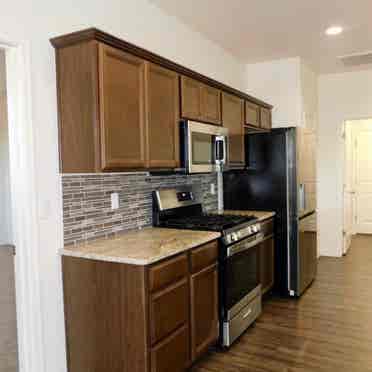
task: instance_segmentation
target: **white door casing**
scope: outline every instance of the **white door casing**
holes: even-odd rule
[[[352,127],[352,123],[346,122],[344,126],[344,131],[343,135],[344,143],[344,183],[343,188],[344,210],[344,224],[343,231],[344,239],[343,254],[346,254],[351,244],[352,236],[354,233],[353,229],[354,215],[354,203],[353,180],[353,154]]]
[[[352,126],[352,138],[354,143],[353,150],[353,168],[354,178],[353,191],[355,194],[355,205],[354,228],[355,233],[372,234],[372,120],[364,120]]]
[[[30,58],[29,44],[25,42],[10,41],[0,36],[0,47],[6,51],[6,65],[9,133],[11,200],[12,208],[13,238],[16,249],[15,263],[16,285],[17,323],[19,363],[19,372],[44,372],[44,347],[42,333],[42,308],[40,290],[39,238],[38,231],[36,179],[34,168],[34,131],[31,108],[31,89]]]

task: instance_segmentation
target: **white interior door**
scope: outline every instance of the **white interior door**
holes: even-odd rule
[[[352,125],[352,139],[354,144],[353,149],[353,173],[354,171],[353,179],[354,183],[352,192],[354,193],[355,206],[354,211],[354,229],[355,233],[372,234],[372,120],[364,120]]]

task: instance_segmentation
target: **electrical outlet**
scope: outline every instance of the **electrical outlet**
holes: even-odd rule
[[[216,184],[212,183],[210,185],[210,192],[213,196],[214,195],[216,194],[216,190],[215,185]]]
[[[119,207],[119,194],[117,193],[112,193],[111,196],[111,209],[114,210],[118,209]]]

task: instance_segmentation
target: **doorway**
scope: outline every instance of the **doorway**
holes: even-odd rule
[[[6,242],[10,241],[9,236],[15,247],[15,256],[12,244],[1,251],[7,251],[7,260],[2,260],[8,269],[8,275],[3,283],[15,283],[15,291],[11,284],[4,287],[8,289],[7,296],[8,308],[14,310],[7,312],[14,317],[16,309],[16,318],[10,328],[13,332],[16,323],[16,338],[11,342],[14,353],[18,355],[18,360],[9,363],[12,372],[17,368],[19,372],[45,372],[45,361],[43,337],[42,307],[40,292],[40,259],[38,255],[38,248],[40,244],[38,235],[39,227],[37,215],[37,194],[35,164],[35,131],[32,116],[30,47],[28,43],[4,38],[0,35],[0,50],[3,54],[6,68],[6,95],[8,151],[9,191],[11,191],[10,205],[9,220],[6,229],[7,233]],[[4,360],[0,359],[0,370],[5,365]],[[3,299],[0,298],[0,313],[3,308]],[[0,336],[4,330],[0,322]],[[10,357],[11,353],[6,353],[6,358]],[[4,271],[1,266],[0,272]]]
[[[363,120],[351,120],[345,122],[344,134],[345,142],[344,181],[344,244],[343,253],[346,254],[350,246],[353,234],[372,234],[372,119],[365,119]]]

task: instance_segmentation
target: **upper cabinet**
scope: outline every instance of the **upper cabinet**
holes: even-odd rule
[[[201,115],[201,94],[200,83],[193,79],[183,76],[181,78],[181,101],[182,117],[194,120],[200,119]]]
[[[149,168],[176,168],[180,166],[179,137],[179,122],[180,118],[179,109],[179,74],[151,63],[147,63],[146,73],[147,111],[148,137],[148,150]]]
[[[269,108],[263,107],[257,104],[245,100],[245,124],[249,127],[254,129],[263,130],[268,131],[266,130],[271,130],[272,126],[271,113],[271,109]]]
[[[146,160],[145,95],[145,61],[114,48],[99,43],[99,76],[98,80],[99,90],[99,107],[101,142],[101,166],[102,170],[134,168],[145,168]]]
[[[272,126],[271,117],[271,110],[263,107],[261,107],[260,110],[260,126],[263,130],[264,129],[270,130]]]
[[[143,170],[168,170],[180,168],[180,153],[179,120],[183,118],[216,125],[224,125],[230,129],[230,141],[229,154],[232,165],[244,165],[244,125],[267,130],[271,125],[271,106],[244,93],[188,69],[173,62],[96,29],[89,29],[51,39],[56,51],[57,83],[59,125],[59,145],[61,173],[88,173],[110,171]]]
[[[255,127],[260,127],[260,107],[257,105],[253,103],[246,101],[245,104],[245,121],[246,125],[249,125]]]
[[[199,82],[191,78],[183,76],[181,78],[181,95],[182,117],[184,118],[201,121],[214,124],[221,125],[221,92],[217,89]]]
[[[64,48],[57,51],[60,136],[61,167],[63,173],[76,173],[155,168],[179,168],[179,91],[178,74],[117,49],[101,43],[90,42],[85,44]]]
[[[244,145],[244,101],[240,98],[231,94],[223,93],[222,96],[222,118],[223,126],[229,129],[229,160],[230,166],[242,166],[245,164]]]
[[[214,124],[221,125],[221,93],[219,90],[201,83],[201,120]]]

